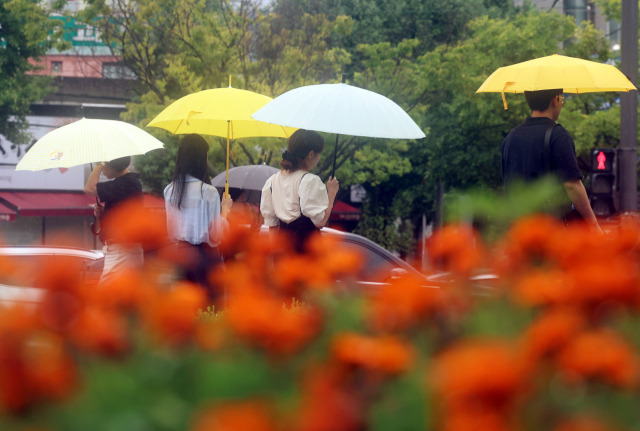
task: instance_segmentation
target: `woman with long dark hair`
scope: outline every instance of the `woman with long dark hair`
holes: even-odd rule
[[[263,188],[260,209],[266,225],[273,229],[277,229],[289,233],[296,251],[303,252],[305,243],[313,234],[326,225],[340,185],[335,177],[329,179],[325,185],[319,177],[309,172],[316,166],[324,149],[324,140],[321,135],[313,131],[299,129],[290,136],[287,150],[283,153],[281,164],[282,169],[267,180]]]
[[[227,195],[221,201],[217,189],[212,186],[207,167],[208,143],[199,135],[191,134],[184,137],[179,146],[173,181],[165,188],[164,193],[168,233],[170,238],[181,246],[192,250],[197,258],[193,259],[184,269],[184,278],[207,288],[210,298],[214,299],[219,295],[209,281],[209,274],[213,267],[223,261],[218,248],[222,236],[228,228],[226,218],[231,209],[232,201]]]

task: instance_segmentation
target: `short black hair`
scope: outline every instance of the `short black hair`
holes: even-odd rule
[[[130,156],[127,156],[115,159],[114,159],[105,163],[105,165],[110,167],[112,169],[119,173],[123,171],[130,165],[131,161],[131,157]]]
[[[527,91],[524,92],[525,98],[529,106],[532,111],[544,111],[548,108],[550,104],[552,99],[559,95],[562,95],[564,89],[547,89],[549,90]]]

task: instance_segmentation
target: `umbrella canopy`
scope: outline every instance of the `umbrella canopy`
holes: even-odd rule
[[[264,122],[330,133],[378,138],[403,139],[417,139],[425,137],[424,133],[404,110],[390,99],[377,93],[342,83],[304,86],[289,91],[277,97],[253,114],[253,118]]]
[[[277,137],[288,138],[297,129],[262,122],[252,118],[251,114],[272,100],[270,97],[250,91],[232,88],[230,79],[228,88],[209,89],[187,95],[174,102],[166,108],[147,125],[162,128],[176,134],[184,134],[195,133],[223,137],[227,137],[226,172],[227,183],[224,190],[228,193],[229,152],[230,139],[250,137]]]
[[[231,139],[251,137],[279,137],[288,138],[296,129],[261,122],[252,118],[251,114],[272,100],[270,97],[250,91],[229,87],[205,90],[187,95],[175,101],[154,118],[148,125],[161,128],[175,134],[185,134],[194,133],[224,137]]]
[[[252,165],[240,166],[229,169],[228,183],[230,188],[245,192],[246,201],[250,203],[259,204],[261,196],[262,189],[268,178],[277,173],[279,169],[263,164],[261,165]],[[226,179],[225,173],[221,173],[212,179],[212,183],[216,188],[221,189],[225,187]]]
[[[15,170],[29,170],[33,171],[56,168],[67,168],[88,163],[109,161],[121,157],[142,154],[155,149],[164,148],[163,143],[145,131],[131,124],[120,121],[82,118],[82,119],[58,128],[48,133],[36,142],[17,165]]]
[[[636,90],[635,86],[625,75],[612,65],[576,58],[554,54],[550,56],[543,57],[504,67],[499,68],[490,75],[476,92],[497,92],[502,93],[505,106],[507,108],[504,93],[518,93],[548,89],[562,89],[567,93],[580,93]]]

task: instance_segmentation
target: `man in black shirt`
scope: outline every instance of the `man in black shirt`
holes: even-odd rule
[[[525,97],[533,114],[523,123],[513,129],[505,138],[501,147],[503,181],[507,190],[512,180],[533,181],[549,173],[556,175],[564,185],[567,195],[575,208],[584,220],[599,227],[582,181],[583,177],[577,163],[575,152],[575,146],[573,140],[565,128],[556,123],[560,115],[564,99],[561,88],[551,90],[525,91]],[[545,139],[549,132],[548,146],[545,150]]]
[[[130,172],[128,168],[131,158],[127,156],[109,161],[103,164],[98,163],[93,170],[88,178],[84,189],[85,193],[98,198],[96,205],[95,214],[99,221],[119,205],[126,201],[137,200],[142,204],[142,188],[138,174]],[[129,244],[124,245],[115,243],[112,238],[106,237],[101,229],[100,239],[104,243],[103,252],[105,257],[101,283],[107,279],[118,270],[127,267],[141,267],[143,257],[141,246]],[[101,172],[111,181],[99,182]]]

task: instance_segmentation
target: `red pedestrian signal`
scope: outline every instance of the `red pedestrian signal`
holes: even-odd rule
[[[604,170],[605,168],[606,156],[603,151],[600,151],[598,154],[597,159],[598,165],[597,169],[600,170]]]
[[[591,169],[589,191],[590,202],[593,210],[596,216],[605,217],[613,215],[616,212],[614,200],[614,195],[616,188],[616,182],[614,166],[615,158],[615,150],[610,148],[603,148],[601,149],[593,149],[591,152]]]

